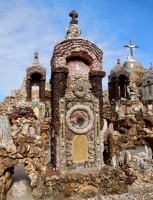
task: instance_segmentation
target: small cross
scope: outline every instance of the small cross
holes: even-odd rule
[[[133,59],[133,50],[135,50],[135,48],[139,48],[139,46],[134,45],[132,41],[131,40],[129,45],[124,45],[124,47],[128,47],[126,48],[130,49],[130,54]]]
[[[70,24],[78,24],[78,20],[74,19],[78,17],[78,13],[74,10],[70,12],[69,16],[72,17],[72,21],[71,19]]]
[[[117,62],[117,64],[120,65],[120,59],[118,57]]]
[[[34,59],[38,59],[38,52],[36,52],[35,51],[34,56],[35,54]]]

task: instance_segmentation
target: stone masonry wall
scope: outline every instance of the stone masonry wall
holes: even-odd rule
[[[20,163],[24,164],[24,168],[26,173],[29,177],[31,181],[31,186],[33,190],[33,194],[36,199],[42,199],[41,197],[43,196],[45,191],[44,186],[44,181],[43,177],[45,176],[46,172],[46,168],[48,160],[48,145],[49,141],[48,139],[49,121],[42,119],[37,120],[32,109],[28,107],[23,108],[16,108],[13,113],[10,119],[11,121],[11,131],[10,133],[11,137],[9,141],[5,144],[0,143],[0,199],[5,200],[5,195],[11,184],[12,180],[12,175],[14,166]]]

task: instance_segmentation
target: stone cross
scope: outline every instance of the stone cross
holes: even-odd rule
[[[38,59],[38,52],[36,52],[35,51],[34,56],[35,54],[34,59]]]
[[[70,24],[78,24],[78,20],[75,19],[78,17],[78,13],[74,10],[70,12],[69,16],[72,17],[72,21],[71,19]]]
[[[120,65],[120,59],[118,57],[117,62],[117,64]]]
[[[131,40],[129,45],[124,45],[124,47],[128,47],[126,48],[130,49],[130,54],[133,59],[133,50],[135,50],[135,48],[139,48],[139,46],[134,45],[132,41]]]

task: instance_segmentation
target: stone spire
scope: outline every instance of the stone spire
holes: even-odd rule
[[[71,22],[70,20],[70,25],[67,31],[67,35],[66,33],[65,39],[71,39],[82,38],[81,33],[80,27],[78,25],[78,20],[75,19],[78,17],[78,13],[74,10],[70,12],[69,16],[72,17]]]
[[[38,56],[38,52],[35,52],[34,55],[34,62],[32,63],[39,63]]]
[[[153,70],[153,62],[151,62],[151,65],[150,70]]]
[[[26,67],[29,68],[34,67],[34,66],[38,68],[43,68],[43,71],[44,69],[46,74],[46,69],[40,62],[39,64],[38,56],[38,52],[35,52],[34,54],[34,58],[33,62],[32,62]]]
[[[117,65],[120,65],[120,59],[118,57],[117,61]]]

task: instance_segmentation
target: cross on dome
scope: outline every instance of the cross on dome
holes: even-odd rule
[[[72,21],[71,19],[70,24],[78,24],[78,20],[75,19],[78,17],[78,13],[74,10],[70,12],[69,16],[72,17]]]
[[[120,65],[120,59],[118,57],[117,62],[117,64]]]
[[[38,59],[38,52],[36,52],[35,51],[34,56],[35,54],[34,59]]]
[[[125,45],[123,46],[128,48],[126,49],[130,49],[130,54],[133,59],[133,50],[135,50],[135,48],[139,48],[140,47],[136,45],[135,46],[131,40],[129,45]]]

